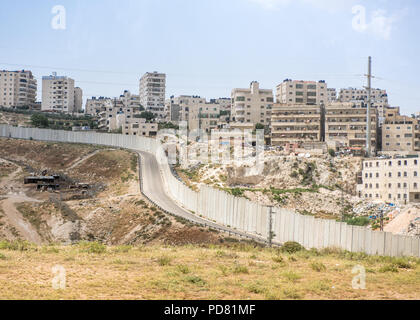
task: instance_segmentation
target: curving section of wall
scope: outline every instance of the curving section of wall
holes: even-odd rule
[[[44,129],[13,127],[6,125],[0,125],[0,136],[11,138],[100,145],[143,151],[154,155],[158,161],[164,182],[167,194],[186,209],[206,219],[227,227],[265,238],[269,237],[270,213],[269,208],[242,198],[235,197],[225,192],[205,186],[198,192],[193,191],[173,176],[166,157],[160,142],[155,139],[144,137],[84,132],[77,132],[59,131]],[[320,248],[335,247],[354,252],[361,252],[389,256],[413,256],[420,257],[420,239],[418,238],[373,231],[366,228],[353,226],[331,220],[317,219],[313,217],[300,215],[292,211],[279,208],[274,208],[271,216],[273,236],[273,242],[282,243],[295,240],[307,248]]]

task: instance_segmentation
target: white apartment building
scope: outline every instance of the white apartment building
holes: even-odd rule
[[[94,116],[98,116],[101,111],[105,108],[111,106],[112,106],[112,101],[114,101],[110,98],[105,97],[101,97],[95,98],[97,97],[92,97],[91,99],[87,99],[85,107],[85,114]]]
[[[157,136],[158,130],[158,124],[156,123],[151,123],[146,121],[146,119],[131,119],[133,120],[129,121],[123,125],[122,130],[122,134],[127,135],[133,135],[140,136],[153,137]]]
[[[140,80],[140,88],[139,92],[140,100],[140,104],[148,111],[154,113],[159,121],[165,121],[165,104],[166,82],[166,74],[162,73],[155,72],[151,73],[147,72],[149,73],[144,74]]]
[[[125,90],[123,94],[121,95],[119,99],[122,103],[125,109],[126,108],[131,108],[129,107],[136,108],[140,108],[141,104],[140,103],[140,96],[138,95],[133,95],[129,90]]]
[[[78,112],[82,112],[83,104],[83,91],[81,88],[77,87],[76,87],[74,91],[74,97],[75,111]]]
[[[418,129],[419,120],[406,116],[395,115],[391,117],[387,117],[382,127],[382,151],[387,152],[399,152],[408,153],[416,151],[420,151],[420,142],[416,133],[420,132]]]
[[[374,200],[404,204],[407,203],[420,203],[420,160],[417,155],[412,157],[403,157],[391,159],[369,159],[364,161],[361,176],[358,181],[357,190],[359,197]]]
[[[354,102],[361,101],[367,104],[368,94],[367,89],[350,88],[340,90],[339,99],[342,102]],[[371,89],[371,100],[372,104],[388,104],[388,95],[386,90],[378,89]]]
[[[249,89],[243,89],[237,88],[232,90],[231,99],[232,97],[232,109],[231,120],[234,122],[247,123],[251,123],[255,126],[258,123],[269,127],[271,120],[271,111],[274,100],[272,90],[260,89],[258,81],[252,81]]]
[[[317,105],[323,105],[327,104],[328,100],[328,95],[327,84],[322,80],[317,82],[313,81],[294,81],[290,79],[287,79],[277,86],[276,97],[277,103],[286,104],[294,104]]]
[[[55,72],[51,75],[42,77],[42,102],[41,111],[59,112],[68,113],[73,113],[77,112],[75,104],[75,93],[74,80],[66,76],[58,76]],[[76,93],[80,95],[80,92]]]
[[[178,124],[182,121],[189,122],[189,117],[190,111],[194,110],[198,110],[200,105],[206,104],[206,99],[199,96],[182,95],[177,97],[173,96],[172,95],[170,99],[166,100],[166,109],[168,113],[168,121]]]
[[[7,107],[20,107],[27,106],[31,108],[35,106],[37,90],[37,82],[34,78],[31,71],[24,70],[18,71],[12,71],[0,70],[0,106]]]
[[[113,131],[118,130],[122,128],[124,124],[133,123],[137,122],[139,118],[135,118],[141,114],[139,107],[124,108],[120,102],[119,106],[114,105],[117,100],[114,100],[107,104],[106,107],[99,112],[98,128],[101,130]]]
[[[329,103],[336,102],[337,100],[337,90],[334,88],[327,88],[327,92],[328,100]]]

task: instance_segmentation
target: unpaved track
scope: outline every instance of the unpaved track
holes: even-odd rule
[[[69,167],[65,170],[67,172],[75,168],[81,164],[82,163],[86,161],[97,154],[98,153],[104,151],[114,151],[117,149],[100,149],[92,152],[83,157],[78,159]]]
[[[41,244],[42,240],[40,236],[37,231],[32,224],[28,222],[16,208],[16,204],[27,202],[41,202],[37,200],[29,197],[18,191],[13,187],[17,184],[14,183],[16,176],[22,172],[22,168],[18,167],[14,172],[10,174],[6,177],[1,180],[0,185],[0,189],[6,191],[6,194],[1,196],[4,200],[0,201],[1,207],[8,222],[12,226],[18,231],[20,235],[23,239],[36,244]]]

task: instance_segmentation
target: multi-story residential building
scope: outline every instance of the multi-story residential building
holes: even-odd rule
[[[409,152],[420,151],[419,144],[420,140],[418,140],[416,134],[419,120],[406,116],[395,115],[391,117],[387,117],[382,127],[382,151],[387,152]]]
[[[340,90],[339,98],[340,102],[353,102],[362,101],[363,103],[367,103],[368,97],[368,93],[366,89],[349,88],[345,89]],[[386,90],[378,89],[371,89],[371,100],[372,104],[388,104],[388,96]]]
[[[397,157],[393,159],[370,159],[363,161],[363,167],[361,176],[358,180],[357,190],[359,197],[373,200],[377,200],[387,202],[402,203],[420,203],[420,160],[417,155],[412,157]]]
[[[188,126],[189,130],[195,130],[199,129],[208,133],[209,133],[213,130],[218,128],[218,124],[220,116],[220,105],[215,103],[206,103],[198,105],[198,108],[192,108],[189,113]]]
[[[277,103],[288,104],[294,104],[317,105],[325,105],[328,101],[328,97],[327,84],[322,80],[318,82],[310,81],[294,81],[290,79],[286,79],[280,84],[277,87],[276,97]]]
[[[333,148],[338,147],[342,147],[359,148],[363,149],[366,145],[367,131],[367,108],[356,107],[353,103],[334,103],[329,105],[325,106],[325,142]],[[377,109],[371,109],[371,139],[372,151],[375,151],[377,147]]]
[[[114,99],[114,100],[107,104],[99,113],[98,128],[101,130],[114,131],[118,130],[122,128],[124,124],[136,122],[141,113],[140,107],[131,107],[125,108],[121,100]]]
[[[118,100],[120,100],[125,108],[135,107],[136,108],[140,108],[141,105],[140,100],[140,96],[138,95],[133,95],[129,90],[125,90]]]
[[[98,116],[101,111],[105,109],[104,108],[108,107],[112,107],[113,100],[111,98],[103,97],[95,98],[97,97],[92,97],[91,99],[87,99],[85,107],[85,114],[94,116]]]
[[[231,94],[232,102],[232,108],[231,121],[236,122],[246,123],[259,124],[269,126],[271,121],[271,111],[274,100],[272,90],[262,89],[259,88],[259,83],[255,81],[252,81],[249,89],[233,89]]]
[[[335,88],[327,88],[328,103],[336,102],[337,100],[337,92]]]
[[[155,72],[151,73],[146,73],[140,80],[140,88],[139,92],[140,100],[140,104],[148,111],[154,113],[159,121],[165,120],[165,104],[166,82],[166,74]]]
[[[34,78],[31,71],[24,70],[18,71],[12,71],[0,70],[0,106],[7,107],[28,107],[32,108],[35,106],[37,90],[37,82]]]
[[[78,112],[82,112],[83,102],[83,91],[81,88],[77,87],[74,90],[74,99],[75,111]]]
[[[322,140],[323,126],[322,107],[315,105],[278,104],[274,104],[272,111],[271,126],[271,142],[273,146],[283,146],[296,143],[299,144],[306,142],[319,142]]]
[[[75,105],[75,93],[74,80],[68,77],[64,76],[58,76],[55,72],[50,76],[42,77],[42,102],[41,111],[59,112],[68,113],[73,113],[77,112]]]
[[[232,99],[230,98],[220,98],[216,99],[210,99],[210,103],[219,104],[220,108],[220,114],[219,123],[225,125],[229,123],[231,119]]]
[[[158,130],[158,124],[156,123],[150,123],[145,120],[147,119],[132,119],[132,120],[125,123],[122,128],[122,134],[127,135],[133,135],[140,136],[153,137],[157,136]]]
[[[188,122],[190,118],[190,111],[194,110],[198,110],[200,106],[206,104],[206,99],[199,96],[182,95],[177,97],[172,96],[171,98],[166,101],[166,109],[169,115],[167,120],[176,123],[183,121]]]

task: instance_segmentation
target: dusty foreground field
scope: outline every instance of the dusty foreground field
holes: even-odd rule
[[[83,243],[67,247],[51,246],[35,247],[22,243],[1,242],[0,247],[0,299],[7,299],[272,299],[420,299],[420,260],[406,258],[400,259],[373,257],[330,250],[326,252],[304,251],[293,253],[282,252],[278,249],[264,249],[238,243],[203,246],[152,246],[134,247],[128,246],[106,247],[98,243]],[[356,290],[352,288],[353,268],[358,265],[363,266],[366,270],[366,290]],[[63,285],[65,269],[65,289],[55,290],[52,284]]]

